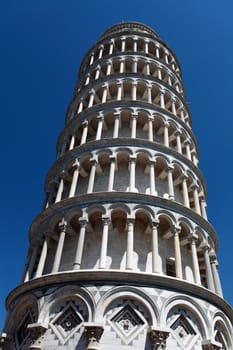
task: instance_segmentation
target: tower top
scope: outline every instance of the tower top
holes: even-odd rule
[[[127,31],[131,31],[134,29],[143,33],[148,33],[159,38],[158,34],[148,26],[145,25],[139,22],[132,21],[128,21],[126,22],[122,22],[112,26],[106,31],[105,31],[101,37],[101,39],[105,37],[107,35],[112,34],[116,32],[123,31],[123,32]]]

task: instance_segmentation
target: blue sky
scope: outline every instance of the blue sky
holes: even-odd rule
[[[200,168],[205,177],[208,190],[208,216],[219,237],[219,251],[218,255],[220,274],[226,300],[233,306],[232,250],[233,242],[233,216],[232,209],[233,187],[232,181],[233,167],[232,161],[233,107],[233,30],[232,21],[233,3],[229,0],[216,1],[158,0],[78,1],[44,0],[36,1],[26,0],[18,1],[9,0],[1,3],[0,20],[0,80],[1,135],[0,139],[1,161],[2,170],[0,176],[2,205],[1,209],[0,302],[0,329],[4,320],[4,300],[8,293],[19,283],[24,264],[28,242],[28,229],[33,219],[41,210],[44,198],[43,188],[46,174],[55,159],[56,140],[64,124],[65,112],[72,95],[80,62],[83,56],[90,47],[107,28],[122,21],[140,21],[152,27],[177,55],[183,71],[183,80],[193,119],[193,129],[199,143],[200,155]]]

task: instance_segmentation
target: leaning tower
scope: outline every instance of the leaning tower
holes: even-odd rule
[[[140,23],[126,22],[114,26],[107,30],[87,53],[82,61],[73,97],[66,114],[65,125],[57,142],[57,158],[48,173],[45,183],[46,198],[43,210],[32,223],[29,234],[29,250],[21,283],[9,295],[6,300],[7,318],[1,338],[0,348],[7,350],[41,349],[46,350],[64,349],[75,350],[121,350],[175,349],[195,350],[232,349],[232,309],[223,298],[216,257],[218,245],[216,233],[208,221],[206,211],[206,188],[204,179],[198,167],[198,146],[192,131],[192,122],[182,83],[180,66],[174,53],[158,36],[152,29]]]

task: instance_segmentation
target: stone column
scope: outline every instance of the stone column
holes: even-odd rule
[[[97,163],[97,159],[98,158],[94,157],[90,159],[91,167],[90,171],[89,180],[88,186],[87,193],[91,193],[93,192],[95,176]]]
[[[41,277],[43,273],[44,268],[47,256],[48,246],[49,238],[45,236],[42,248],[40,255],[40,257],[36,272],[35,277],[36,278]]]
[[[174,192],[173,177],[172,173],[173,169],[173,166],[169,165],[167,168],[167,173],[168,185],[168,189],[169,199],[174,200]]]
[[[169,124],[170,123],[166,122],[164,124],[164,145],[167,147],[169,147],[169,136],[168,132]]]
[[[175,263],[176,277],[181,279],[183,278],[182,269],[181,251],[180,248],[180,242],[179,238],[180,228],[176,227],[173,227],[174,243],[175,261]]]
[[[116,159],[115,155],[110,155],[112,156],[109,156],[111,162],[110,165],[109,177],[108,188],[108,192],[113,191],[114,180],[115,174],[116,163]]]
[[[150,63],[148,62],[146,62],[146,74],[149,75],[150,75]]]
[[[97,116],[98,124],[96,136],[96,140],[100,140],[101,138],[103,125],[104,119],[104,115],[102,114],[100,114]]]
[[[75,135],[72,135],[69,146],[69,150],[72,150],[74,148],[75,142]]]
[[[201,285],[201,281],[200,272],[199,266],[197,252],[196,247],[197,237],[198,239],[197,235],[193,234],[189,237],[189,238],[191,249],[192,259],[193,267],[194,279],[196,284]]]
[[[77,114],[81,113],[83,110],[83,99],[81,98],[80,100],[78,109]]]
[[[70,190],[69,194],[69,198],[74,197],[76,193],[77,186],[79,174],[80,165],[77,159],[76,159],[74,163],[73,164],[74,171],[73,174]]]
[[[148,140],[151,142],[155,141],[153,139],[153,122],[154,118],[151,116],[149,116],[148,119]]]
[[[137,38],[134,38],[133,49],[134,52],[137,52]]]
[[[191,153],[190,148],[190,140],[185,140],[184,145],[185,143],[186,149],[186,157],[190,160],[192,161]]]
[[[181,119],[185,124],[185,120],[184,111],[182,108],[180,112]]]
[[[181,131],[180,130],[176,130],[175,134],[176,138],[176,144],[177,150],[181,155],[182,153],[181,138],[180,139],[181,133]]]
[[[187,177],[188,176],[184,175],[182,177],[182,184],[183,200],[184,206],[187,206],[185,207],[190,208],[189,197],[188,192],[187,181]]]
[[[113,138],[118,138],[119,131],[120,117],[120,112],[115,112],[114,115],[115,120],[114,123],[114,127]]]
[[[159,49],[160,48],[156,47],[156,57],[159,58],[160,58]]]
[[[122,38],[121,45],[121,51],[124,52],[125,50],[126,39],[124,38]]]
[[[109,51],[109,55],[112,55],[114,47],[114,41],[113,38],[110,42]]]
[[[161,91],[160,96],[160,107],[164,109],[165,107],[164,94],[165,94],[164,91]]]
[[[86,78],[85,85],[88,85],[90,81],[90,73],[88,73]]]
[[[210,247],[206,246],[202,249],[204,249],[204,254],[205,264],[206,272],[207,286],[211,291],[215,292],[215,288],[213,278],[210,262],[209,253],[209,248]]]
[[[85,122],[84,120],[82,124],[83,126],[82,136],[81,138],[80,145],[85,144],[83,143],[87,143],[86,142],[88,131],[88,122],[86,119]]]
[[[210,260],[212,271],[213,278],[216,292],[220,297],[223,297],[223,294],[220,280],[217,267],[217,263],[216,256],[212,254],[211,256],[210,254]]]
[[[59,184],[56,197],[55,202],[56,203],[60,201],[61,201],[64,188],[64,177],[65,173],[63,170],[61,175]]]
[[[32,253],[31,255],[29,264],[28,269],[26,272],[24,282],[26,282],[32,278],[32,274],[34,269],[35,263],[37,257],[38,251],[39,242],[37,241],[33,247]]]
[[[157,71],[157,75],[159,80],[162,80],[162,77],[161,70],[160,66],[158,66]]]
[[[130,175],[129,188],[129,192],[134,192],[135,190],[135,174],[136,160],[136,156],[130,156]]]
[[[101,59],[102,58],[104,46],[102,45],[101,44],[98,58]]]
[[[108,238],[108,234],[110,219],[108,216],[102,216],[103,228],[102,237],[101,250],[100,255],[99,268],[101,269],[105,269],[106,267],[107,250]]]
[[[201,215],[200,205],[199,200],[198,192],[197,188],[198,190],[197,184],[195,184],[191,187],[193,188],[194,204],[195,208],[195,212],[200,215]]]
[[[176,110],[175,99],[172,99],[172,112],[176,117],[177,111]]]
[[[100,324],[89,322],[88,323],[84,323],[84,326],[86,334],[87,341],[88,345],[87,344],[86,350],[101,350],[99,343],[101,337],[104,330],[104,327]]]
[[[122,98],[122,82],[117,82],[117,99],[116,97],[117,101],[120,101]]]
[[[90,65],[92,65],[94,61],[94,53],[91,53],[90,60],[89,66]]]
[[[108,86],[105,84],[103,88],[102,101],[100,102],[104,103],[108,100],[107,99]]]
[[[132,100],[136,100],[137,98],[137,81],[133,81],[132,84],[132,92],[131,90],[132,96]]]
[[[157,193],[155,183],[155,171],[154,164],[155,166],[155,161],[151,160],[149,165],[150,167],[150,194],[152,195],[156,195],[157,197]]]
[[[207,214],[206,211],[206,202],[204,198],[201,198],[201,213],[204,219],[208,220]]]
[[[107,76],[111,74],[111,63],[112,65],[111,61],[108,61],[107,63],[107,67],[106,74]]]
[[[155,221],[157,222],[152,222],[152,272],[155,273],[161,273],[161,270],[159,266],[159,259],[158,242],[158,230],[159,222]]]
[[[67,228],[67,224],[65,220],[63,219],[61,223],[59,225],[60,234],[59,237],[57,247],[55,256],[52,269],[52,273],[57,273],[59,270],[60,265],[62,256],[65,239]]]
[[[145,40],[144,44],[144,48],[145,54],[148,54],[149,52],[149,41]]]
[[[131,116],[132,120],[131,118],[131,138],[136,138],[136,127],[137,117],[137,113],[132,113]]]
[[[137,61],[138,63],[137,59],[134,59],[133,62],[133,73],[137,73]]]
[[[130,218],[128,218],[127,222],[128,226],[127,241],[126,261],[126,269],[131,270],[133,269],[133,255],[134,237],[134,219]]]
[[[84,248],[85,234],[87,221],[86,218],[82,217],[80,219],[79,217],[80,229],[78,243],[76,249],[75,257],[73,265],[73,270],[77,270],[80,269],[82,261],[83,249]]]
[[[147,87],[148,99],[148,103],[152,103],[152,96],[151,95],[152,85],[149,84]]]
[[[96,68],[95,80],[99,79],[100,75],[101,67],[98,65]]]
[[[121,59],[120,62],[120,73],[124,73],[124,63],[125,63],[124,59]]]
[[[89,101],[88,106],[88,108],[92,107],[94,102],[95,91],[93,90],[91,90],[90,93]]]
[[[154,350],[159,350],[166,349],[166,343],[167,339],[169,336],[169,332],[166,330],[157,329],[153,327],[152,326],[150,331],[151,349]]]

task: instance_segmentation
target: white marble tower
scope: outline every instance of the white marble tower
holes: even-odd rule
[[[175,349],[196,350],[232,349],[232,309],[223,298],[216,257],[218,243],[216,233],[208,221],[206,213],[206,188],[204,179],[198,167],[198,146],[192,131],[192,122],[182,83],[180,66],[174,53],[158,36],[152,29],[140,23],[126,22],[114,26],[105,32],[84,57],[72,100],[67,111],[65,125],[57,142],[57,158],[50,170],[45,181],[46,197],[44,208],[31,224],[29,250],[21,284],[10,293],[6,300],[7,318],[1,338],[0,348],[7,350],[41,349],[46,350],[64,349],[75,350],[122,350]]]

